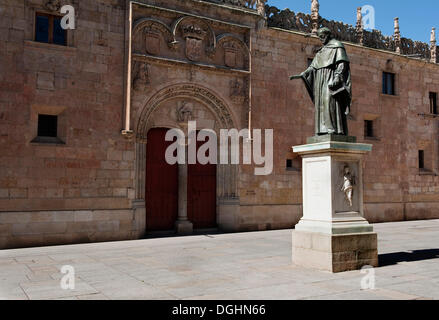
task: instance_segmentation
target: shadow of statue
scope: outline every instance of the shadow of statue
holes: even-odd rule
[[[410,262],[426,260],[435,259],[439,259],[439,249],[426,249],[424,250],[416,250],[408,252],[399,252],[383,254],[379,254],[379,266],[382,267],[397,264],[401,262]]]

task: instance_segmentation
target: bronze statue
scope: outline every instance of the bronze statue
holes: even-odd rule
[[[328,28],[325,27],[318,30],[317,34],[323,44],[317,53],[309,68],[299,75],[290,76],[290,80],[297,79],[302,79],[311,98],[315,105],[315,132],[316,136],[329,135],[337,135],[348,136],[347,116],[350,112],[352,96],[352,91],[350,71],[350,62],[343,44],[339,41],[333,38],[331,32]]]

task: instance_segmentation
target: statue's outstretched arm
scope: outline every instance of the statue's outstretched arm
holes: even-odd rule
[[[314,68],[310,67],[309,68],[305,70],[305,71],[298,75],[292,75],[290,78],[290,80],[299,79],[301,79],[307,76],[307,74],[313,71],[313,69]]]

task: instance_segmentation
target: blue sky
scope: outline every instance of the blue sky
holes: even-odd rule
[[[439,34],[439,0],[419,0],[415,1],[411,0],[319,0],[320,6],[320,15],[329,20],[341,21],[352,25],[356,25],[356,8],[365,5],[372,5],[375,9],[375,29],[382,31],[384,35],[389,35],[393,34],[393,20],[396,16],[400,18],[400,27],[402,36],[408,38],[430,43],[430,33],[432,27],[436,27],[437,38]],[[278,7],[280,9],[288,8],[295,12],[299,12],[310,13],[311,0],[268,0],[268,4]]]

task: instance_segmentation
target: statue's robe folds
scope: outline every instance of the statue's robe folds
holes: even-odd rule
[[[316,135],[333,134],[344,135],[348,136],[347,117],[350,111],[352,96],[352,89],[350,71],[350,63],[343,44],[339,40],[332,39],[318,51],[311,65],[303,74],[303,79],[310,96],[315,105],[315,121]],[[330,89],[330,85],[339,82],[335,88]]]

